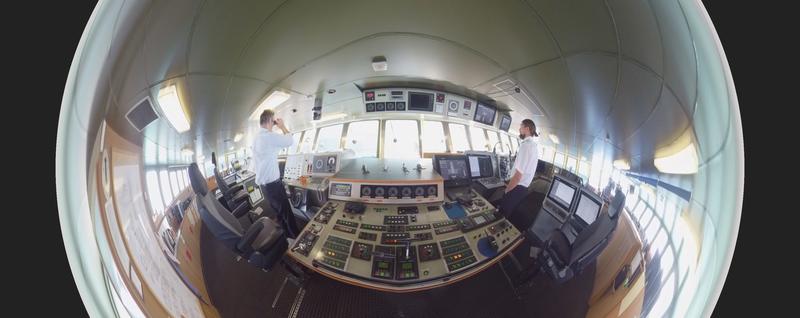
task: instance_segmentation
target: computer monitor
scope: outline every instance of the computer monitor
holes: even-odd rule
[[[508,131],[511,125],[511,116],[508,114],[502,114],[500,122],[499,129],[503,131]]]
[[[433,111],[433,103],[434,97],[432,93],[414,92],[409,91],[408,94],[408,110],[425,111]]]
[[[476,109],[474,117],[474,121],[485,124],[490,126],[494,125],[494,122],[496,113],[496,109],[482,103],[478,103]]]
[[[586,190],[582,190],[578,199],[575,211],[575,215],[577,220],[581,221],[582,225],[586,226],[593,223],[597,218],[600,212],[602,205],[602,201],[598,198]]]
[[[312,176],[328,176],[332,175],[337,172],[339,165],[339,158],[338,154],[334,153],[328,153],[324,154],[318,154],[313,156],[312,161]]]
[[[558,176],[554,176],[550,189],[548,193],[548,198],[560,206],[567,211],[570,211],[573,200],[577,191],[578,187],[572,183]]]
[[[472,178],[483,178],[492,177],[494,174],[493,168],[492,161],[490,156],[480,155],[467,155],[468,160],[469,162],[470,174]]]
[[[469,185],[471,181],[469,165],[466,155],[435,155],[433,161],[434,169],[442,176],[445,186],[462,186]]]

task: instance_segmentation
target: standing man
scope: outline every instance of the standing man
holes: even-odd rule
[[[530,119],[524,119],[519,128],[520,137],[521,141],[512,170],[513,175],[506,187],[502,203],[501,202],[500,211],[506,218],[510,217],[514,210],[520,203],[527,193],[527,189],[533,179],[538,163],[538,148],[532,137],[537,135],[535,123]]]
[[[286,194],[284,186],[280,178],[279,166],[277,157],[280,150],[292,145],[293,140],[281,118],[275,118],[275,113],[271,110],[264,110],[260,116],[260,129],[253,143],[254,164],[256,176],[255,180],[269,201],[270,205],[275,212],[278,220],[289,238],[296,238],[300,231],[297,227],[292,209]],[[273,132],[274,127],[279,128],[283,134]]]

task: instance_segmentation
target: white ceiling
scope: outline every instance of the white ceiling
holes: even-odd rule
[[[353,83],[414,78],[447,83],[492,96],[498,96],[495,84],[509,78],[531,97],[518,94],[496,98],[513,109],[515,126],[522,118],[544,113],[534,118],[543,130],[554,132],[576,152],[585,152],[608,135],[616,150],[613,157],[639,157],[639,170],[651,170],[652,154],[659,145],[669,144],[691,125],[695,110],[698,75],[692,35],[678,3],[670,0],[639,1],[629,0],[464,1],[327,1],[305,0],[273,1],[174,1],[137,2],[138,9],[119,17],[114,43],[118,48],[110,81],[113,100],[105,115],[111,125],[133,141],[142,138],[122,117],[139,100],[166,84],[177,83],[183,100],[190,109],[192,130],[180,136],[169,136],[162,120],[146,129],[143,137],[170,149],[179,149],[188,144],[200,143],[206,152],[224,146],[224,141],[245,128],[246,118],[268,92],[278,87],[295,93],[287,104],[304,114],[309,113],[315,95],[336,87],[337,94],[321,94],[326,105],[359,98]],[[370,66],[372,56],[384,55],[389,63],[389,71],[376,74]]]

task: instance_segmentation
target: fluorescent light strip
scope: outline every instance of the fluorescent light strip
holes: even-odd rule
[[[273,109],[288,100],[292,96],[289,94],[284,92],[278,91],[273,91],[258,107],[250,116],[250,120],[259,120],[261,114],[264,110],[269,109]]]
[[[618,159],[618,160],[613,161],[613,166],[618,169],[621,170],[630,170],[630,166],[628,162],[626,160],[622,159]]]
[[[178,133],[182,133],[190,129],[190,125],[189,120],[178,96],[176,86],[175,84],[162,88],[159,92],[157,100],[160,108],[172,126]]]
[[[557,136],[553,134],[549,134],[549,137],[551,141],[555,144],[560,144],[559,140]]]
[[[698,168],[698,157],[693,143],[691,143],[679,151],[671,155],[654,158],[654,164],[659,171],[659,172],[673,174],[693,174],[697,172]]]

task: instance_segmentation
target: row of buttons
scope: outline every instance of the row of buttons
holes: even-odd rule
[[[406,102],[378,102],[376,103],[366,103],[366,112],[385,111],[402,111],[406,110]]]

